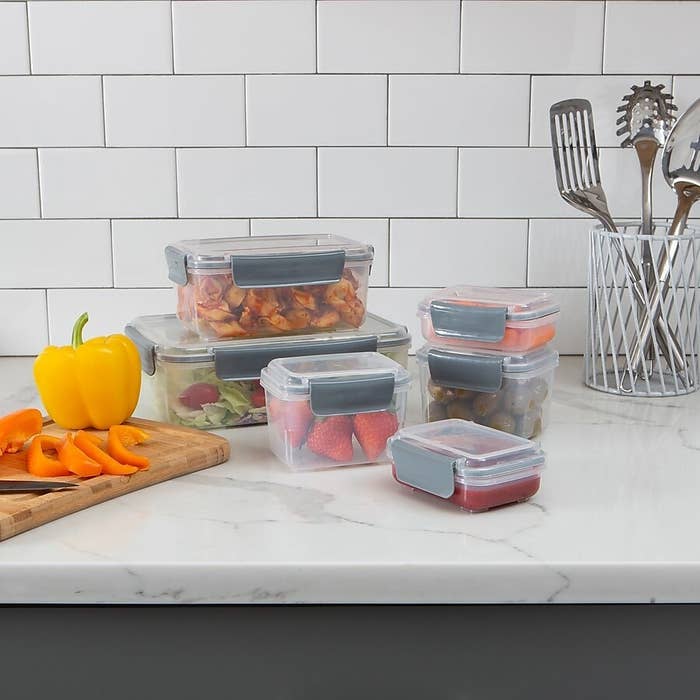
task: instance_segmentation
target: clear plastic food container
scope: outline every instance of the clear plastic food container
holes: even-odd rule
[[[408,371],[398,363],[376,352],[283,358],[273,360],[261,372],[261,383],[265,390],[269,417],[268,432],[271,449],[278,458],[296,470],[304,470],[372,463],[384,458],[387,439],[403,426],[410,378]]]
[[[534,442],[460,419],[452,419],[402,429],[389,440],[387,449],[394,477],[398,482],[450,501],[469,512],[479,512],[510,503],[527,500],[539,490],[540,474],[544,467],[544,454]]]
[[[126,327],[126,333],[138,345],[143,369],[142,398],[155,417],[166,422],[204,429],[211,429],[266,422],[267,418],[263,391],[259,383],[261,369],[273,358],[289,356],[370,351],[378,351],[406,366],[410,339],[407,328],[369,313],[365,322],[359,329],[329,331],[323,334],[303,335],[281,338],[205,341],[183,326],[174,314],[138,317]]]
[[[527,289],[457,286],[437,291],[426,298],[419,304],[418,315],[421,319],[422,333],[429,342],[512,352],[524,352],[546,344],[555,336],[559,307],[548,292]]]
[[[334,327],[359,328],[364,322],[369,271],[373,258],[373,247],[333,235],[285,235],[241,238],[187,240],[168,246],[165,251],[170,280],[177,285],[178,299],[177,315],[192,330],[207,339],[257,337],[323,331]]]
[[[558,353],[546,346],[523,354],[505,355],[501,353],[465,350],[428,344],[417,351],[423,411],[426,421],[439,421],[448,418],[461,418],[529,439],[540,434],[548,422],[555,368],[558,364]]]

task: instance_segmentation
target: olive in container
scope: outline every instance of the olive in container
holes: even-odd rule
[[[303,234],[259,237],[187,240],[168,246],[165,251],[170,280],[176,284],[178,297],[177,316],[194,332],[205,339],[261,337],[325,331],[336,327],[359,328],[365,320],[368,279],[373,256],[373,247],[337,236]]]
[[[467,511],[480,512],[496,507],[529,499],[539,490],[541,473],[544,467],[545,457],[538,445],[532,441],[459,419],[450,419],[406,428],[390,438],[387,448],[394,478],[400,483],[449,501]]]
[[[404,425],[410,376],[404,367],[387,357],[375,352],[282,358],[273,360],[261,372],[261,383],[265,390],[268,413],[268,435],[272,452],[294,470],[308,470],[373,463],[384,459],[387,440]]]
[[[537,437],[547,425],[555,370],[558,364],[558,353],[547,346],[526,353],[508,355],[427,344],[416,353],[420,376],[422,408],[425,420],[431,422],[452,418],[468,420],[526,438]]]
[[[169,423],[208,430],[267,422],[264,392],[259,383],[261,370],[274,358],[302,355],[377,351],[407,366],[410,337],[405,327],[369,313],[360,329],[338,329],[320,333],[277,338],[204,341],[172,315],[140,316],[127,325],[125,332],[137,345],[141,358],[143,377],[140,410],[155,418]]]

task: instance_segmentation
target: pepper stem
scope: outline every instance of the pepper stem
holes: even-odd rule
[[[73,327],[71,342],[73,349],[76,349],[84,343],[82,335],[83,329],[89,318],[87,312],[83,312],[77,319]]]

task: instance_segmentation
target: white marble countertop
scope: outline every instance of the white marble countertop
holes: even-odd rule
[[[548,458],[540,492],[529,502],[474,515],[395,483],[388,464],[301,474],[290,472],[268,452],[264,426],[221,431],[231,439],[232,457],[228,463],[107,502],[0,543],[0,603],[62,603],[427,602],[700,602],[700,395],[662,400],[620,399],[586,389],[581,382],[581,359],[564,358],[557,376],[550,425],[542,440]],[[30,358],[0,358],[0,414],[22,406],[39,405],[32,383]]]

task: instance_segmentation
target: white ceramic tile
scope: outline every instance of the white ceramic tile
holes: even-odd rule
[[[60,74],[81,73],[172,73],[172,53],[170,3],[163,1],[142,2],[129,0],[65,2],[59,1],[29,1],[29,25],[31,44],[32,73]]]
[[[99,76],[15,76],[0,78],[0,146],[95,146],[104,144],[101,86]]]
[[[0,6],[0,74],[22,74],[29,73],[28,36],[26,14],[26,7],[24,2],[2,2]]]
[[[321,0],[318,4],[318,72],[397,73],[417,73],[458,72],[459,38],[459,0]]]
[[[327,75],[249,76],[246,81],[248,145],[386,145],[387,100],[385,76]]]
[[[251,0],[208,2],[195,0],[173,2],[173,16],[175,59],[175,73],[302,73],[315,71],[315,24],[313,0],[269,0],[262,2]]]
[[[407,220],[391,220],[390,233],[391,241],[390,286],[407,287],[432,286],[446,286],[460,284],[487,285],[516,287],[525,285],[525,274],[527,250],[527,220],[483,220],[429,219]]]
[[[40,216],[36,149],[0,149],[0,218],[33,218]]]
[[[0,327],[2,331],[0,335],[0,355],[34,355],[39,353],[48,343],[46,320],[46,293],[42,290],[0,290]]]
[[[599,73],[601,68],[604,2],[590,2],[550,1],[546,0],[513,2],[492,0],[472,1],[464,0],[462,12],[462,33],[461,72],[510,73]]]
[[[320,148],[319,153],[319,215],[324,216],[362,216],[371,217],[394,216],[451,216],[455,215],[456,169],[456,149],[436,148]]]
[[[588,234],[594,222],[587,219],[574,220],[570,219],[532,219],[530,223],[529,238],[528,273],[528,286],[553,286],[558,287],[585,286],[587,282]]]
[[[388,286],[388,221],[384,219],[310,219],[264,219],[251,221],[251,235],[274,235],[312,233],[316,234],[329,233],[342,236],[365,243],[370,244],[374,247],[374,260],[372,266],[370,278],[370,286]]]
[[[550,146],[549,108],[553,103],[576,96],[588,99],[592,106],[595,124],[596,140],[599,147],[618,147],[624,137],[616,136],[619,125],[614,124],[620,115],[616,110],[622,103],[622,96],[629,94],[632,85],[643,85],[644,80],[651,80],[653,85],[664,84],[670,92],[671,86],[671,76],[635,76],[532,76],[532,104],[530,144],[534,146]]]
[[[78,315],[83,312],[88,312],[89,320],[84,332],[85,338],[123,332],[124,326],[136,316],[154,314],[173,313],[176,305],[176,294],[173,288],[165,289],[101,289],[79,290],[68,289],[48,290],[49,326],[50,342],[56,346],[70,343],[71,330]]]
[[[389,145],[420,145],[441,146],[458,145],[481,146],[509,146],[527,145],[528,133],[530,80],[528,76],[430,75],[396,75],[390,77],[389,102]]]
[[[579,217],[585,216],[563,201],[559,195],[556,184],[551,149],[547,148],[476,148],[460,149],[459,200],[459,217]],[[610,210],[615,218],[638,217],[641,204],[639,165],[633,149],[608,148],[600,150],[600,166],[602,183],[607,194]],[[655,216],[668,216],[673,210],[676,200],[658,172],[654,182]]]
[[[173,149],[40,149],[39,153],[43,215],[47,217],[97,218],[102,217],[164,217],[176,215],[175,157]]]
[[[677,106],[678,110],[675,114],[679,116],[690,107],[693,102],[700,98],[700,76],[676,76],[674,82],[673,88],[674,102]]]
[[[243,76],[106,76],[104,80],[105,121],[107,146],[184,146],[245,145],[245,128]]]
[[[660,73],[693,73],[698,71],[698,27],[700,23],[700,3],[668,0],[653,2],[629,2],[609,1],[607,5],[604,62],[604,72],[613,73],[655,72]],[[650,43],[664,48],[650,49]]]
[[[160,220],[112,220],[112,239],[114,267],[114,287],[162,287],[170,285],[164,254],[165,247],[180,240],[195,238],[218,238],[248,236],[248,220],[238,219],[219,220],[207,219],[194,220],[182,219],[164,219]]]
[[[294,148],[284,149],[268,148],[234,149],[178,149],[178,189],[180,217],[223,217],[312,216],[316,213],[316,181],[315,150],[311,148]]]
[[[0,240],[11,241],[12,258],[22,264],[5,264],[0,269],[0,287],[14,288],[59,287],[108,287],[112,285],[112,265],[109,222],[104,220],[5,220],[0,222]]]
[[[560,307],[560,314],[556,335],[552,342],[552,347],[561,354],[570,355],[580,355],[584,353],[587,323],[587,290],[583,288],[556,288],[549,290]]]

